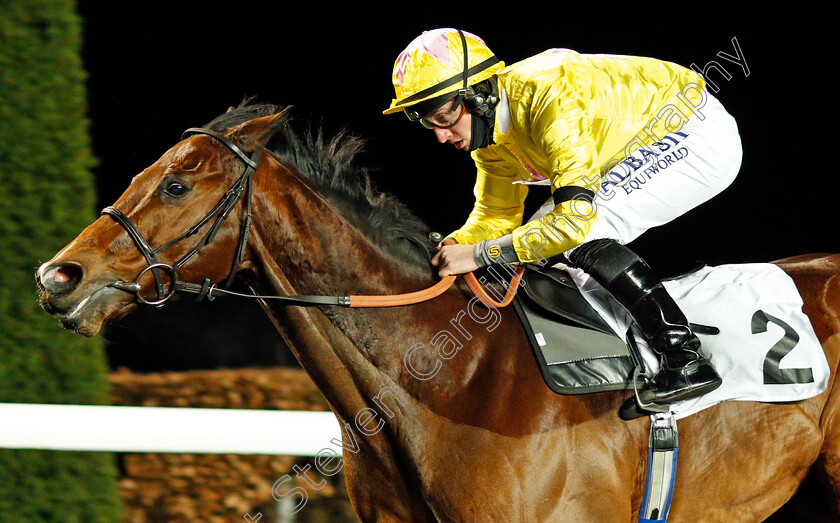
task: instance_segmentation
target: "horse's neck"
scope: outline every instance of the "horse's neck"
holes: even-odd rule
[[[326,295],[375,295],[404,293],[434,284],[430,270],[419,268],[407,269],[370,241],[345,219],[334,206],[295,176],[282,171],[276,176],[255,178],[254,229],[249,243],[257,273],[259,291],[283,295],[309,294]],[[402,353],[380,341],[415,335],[408,324],[399,320],[412,313],[404,309],[380,310],[350,309],[328,306],[313,308],[281,306],[268,301],[264,307],[304,367],[339,414],[346,420],[368,405],[371,397],[387,383],[394,384],[399,377]]]
[[[399,406],[393,399],[385,402],[399,416],[390,420],[394,425],[415,423],[421,410],[443,423],[474,427],[511,437],[556,430],[609,412],[614,416],[615,399],[595,402],[587,398],[561,397],[551,392],[542,380],[525,336],[511,307],[490,310],[462,291],[453,289],[432,301],[407,307],[362,309],[285,307],[268,302],[264,307],[302,364],[341,419],[351,422],[364,407],[383,411],[376,399],[386,387],[406,401]],[[418,290],[434,283],[429,269],[406,270],[360,234],[325,200],[292,175],[284,175],[289,179],[273,178],[255,193],[255,233],[250,245],[262,287],[256,290],[284,295],[307,294],[395,294]],[[469,408],[480,397],[482,409]],[[510,412],[517,412],[515,421],[510,419]]]

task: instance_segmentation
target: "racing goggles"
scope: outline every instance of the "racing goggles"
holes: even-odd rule
[[[430,129],[438,128],[443,129],[447,129],[452,127],[458,123],[465,113],[465,106],[463,99],[460,95],[435,108],[422,117],[420,110],[406,110],[404,111],[411,122],[420,122],[425,128]]]

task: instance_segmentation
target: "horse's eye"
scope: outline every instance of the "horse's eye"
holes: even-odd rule
[[[187,187],[183,184],[179,182],[171,182],[165,189],[166,194],[175,197],[180,197],[185,195],[188,191]]]

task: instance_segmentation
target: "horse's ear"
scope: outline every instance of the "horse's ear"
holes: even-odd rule
[[[246,152],[251,152],[259,147],[264,146],[281,125],[282,121],[282,117],[289,108],[288,107],[275,114],[250,120],[228,130],[227,136],[242,147]]]

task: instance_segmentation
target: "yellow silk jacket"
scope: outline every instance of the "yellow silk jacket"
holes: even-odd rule
[[[549,179],[552,191],[565,186],[580,186],[598,193],[604,171],[641,145],[656,142],[669,132],[678,130],[704,99],[705,82],[700,74],[673,63],[649,58],[611,55],[584,55],[563,48],[548,51],[507,67],[497,75],[502,101],[497,106],[492,145],[471,152],[477,171],[474,208],[464,226],[449,235],[462,244],[472,244],[512,233],[513,245],[520,262],[533,262],[561,253],[583,242],[597,217],[597,210],[584,200],[563,201],[541,219],[522,225],[527,185],[511,183],[518,180]]]

